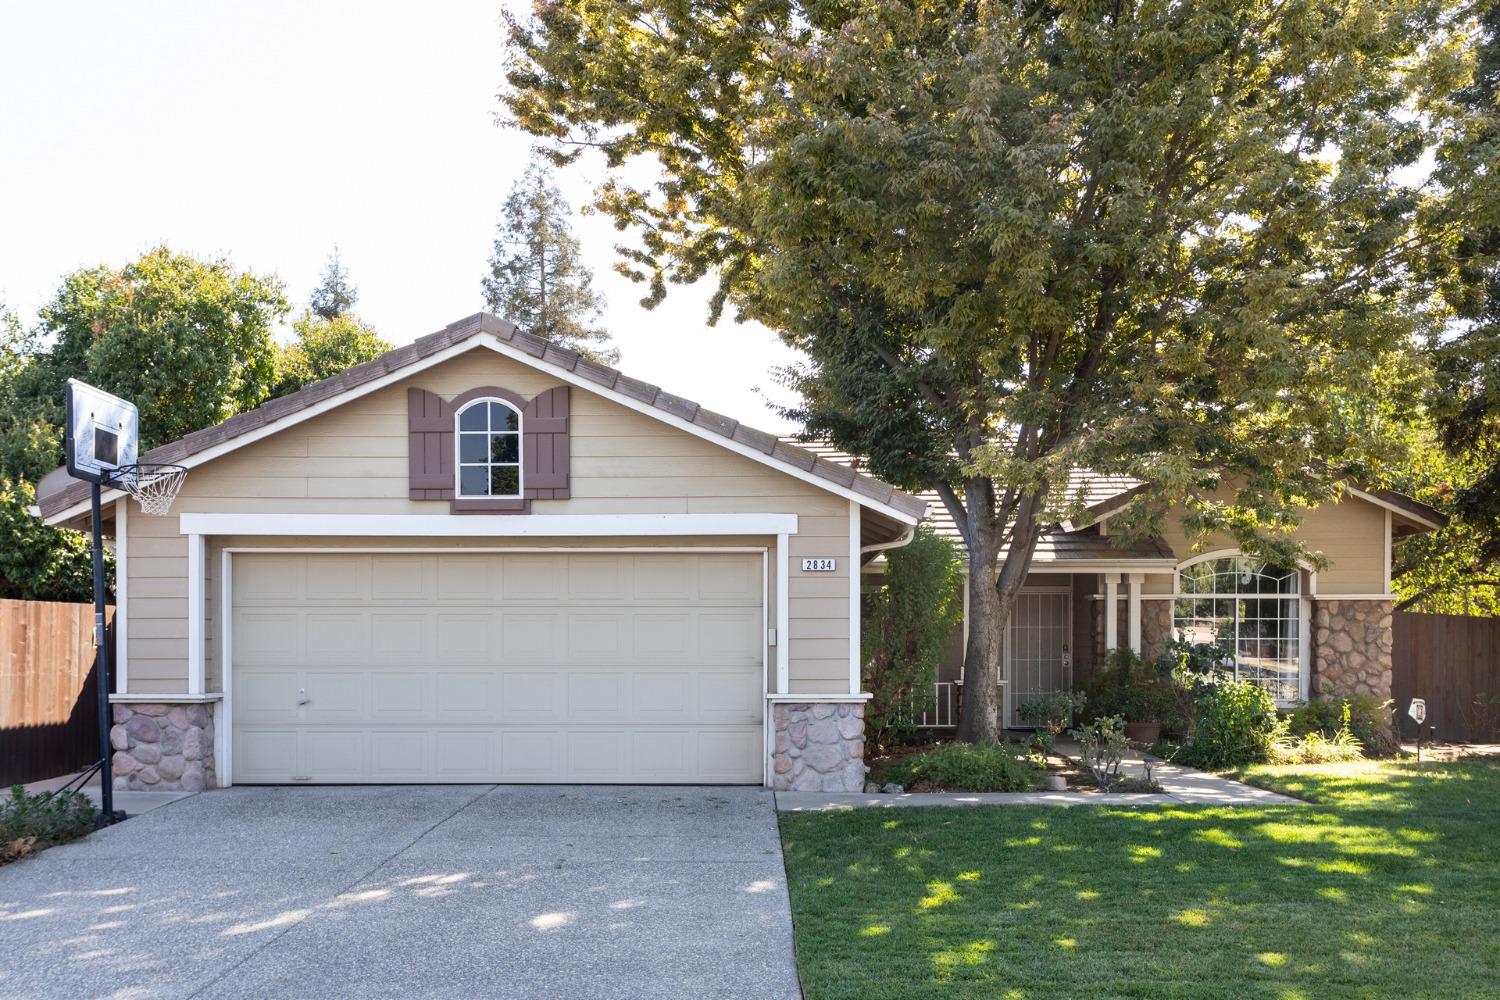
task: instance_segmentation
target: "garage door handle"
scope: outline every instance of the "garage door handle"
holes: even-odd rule
[[[299,688],[297,702],[298,706],[308,704],[310,699],[307,696],[304,688]]]

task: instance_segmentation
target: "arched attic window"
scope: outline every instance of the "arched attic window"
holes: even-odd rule
[[[461,498],[518,498],[523,496],[521,411],[508,401],[494,397],[483,397],[468,402],[455,413],[457,459],[456,464],[456,495]]]
[[[1295,567],[1281,567],[1236,553],[1213,553],[1178,566],[1172,625],[1179,639],[1195,644],[1210,643],[1223,649],[1225,666],[1232,666],[1236,678],[1260,684],[1278,703],[1287,704],[1306,697],[1308,680],[1308,615],[1304,597],[1303,572]]]

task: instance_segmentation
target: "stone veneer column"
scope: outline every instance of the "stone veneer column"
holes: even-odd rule
[[[1392,602],[1388,600],[1314,600],[1312,693],[1321,696],[1362,693],[1386,701],[1392,698]]]
[[[864,703],[800,702],[774,702],[771,709],[775,743],[772,760],[772,788],[778,790],[841,792],[863,792],[867,768],[864,762]]]
[[[1172,599],[1147,598],[1142,600],[1142,643],[1141,656],[1146,663],[1154,663],[1167,643],[1173,636]]]
[[[111,745],[114,750],[112,768],[115,789],[137,791],[182,791],[195,792],[216,787],[213,744],[214,732],[212,705],[197,702],[185,704],[137,702],[116,702],[112,707]]]

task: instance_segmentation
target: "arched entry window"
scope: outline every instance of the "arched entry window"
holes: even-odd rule
[[[1306,621],[1302,606],[1301,572],[1297,568],[1278,567],[1264,561],[1237,555],[1224,557],[1209,557],[1180,566],[1173,618],[1174,629],[1179,638],[1189,642],[1216,644],[1223,650],[1226,666],[1232,664],[1236,678],[1260,684],[1279,703],[1289,703],[1305,696],[1305,669]]]
[[[455,413],[457,460],[457,496],[463,498],[491,497],[498,498],[517,498],[522,496],[521,438],[521,412],[508,401],[487,396],[470,402]]]

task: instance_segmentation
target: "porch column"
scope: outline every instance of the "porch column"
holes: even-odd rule
[[[1144,573],[1130,573],[1127,577],[1128,582],[1127,601],[1127,626],[1129,647],[1135,654],[1140,655],[1142,650],[1142,632],[1141,591],[1144,580]]]
[[[1118,620],[1118,588],[1120,575],[1116,573],[1103,573],[1105,590],[1104,601],[1104,651],[1107,656],[1117,648]]]

